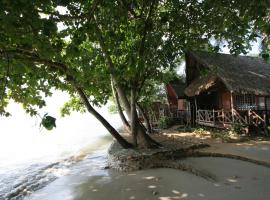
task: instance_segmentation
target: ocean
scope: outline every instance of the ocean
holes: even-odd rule
[[[21,199],[51,182],[59,177],[63,176],[69,172],[71,168],[86,160],[96,163],[102,159],[101,169],[105,164],[104,151],[108,146],[112,140],[105,128],[90,114],[74,113],[70,116],[61,118],[59,112],[60,106],[68,99],[68,95],[56,91],[56,94],[49,98],[47,107],[40,111],[43,114],[48,113],[57,118],[56,124],[57,126],[54,130],[48,131],[39,127],[40,119],[28,116],[18,104],[12,103],[8,108],[13,115],[7,118],[0,116],[0,200],[5,199]],[[118,115],[109,114],[106,106],[97,109],[116,129],[122,125]],[[95,156],[99,151],[103,151],[103,157]]]

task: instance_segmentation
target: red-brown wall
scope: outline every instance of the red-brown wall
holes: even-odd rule
[[[168,84],[167,86],[166,84],[166,87],[168,99],[170,106],[171,107],[176,107],[177,109],[178,105],[178,100],[176,95],[172,87]]]
[[[219,109],[230,110],[231,108],[231,93],[227,91],[223,91],[225,92],[220,92],[219,95]]]

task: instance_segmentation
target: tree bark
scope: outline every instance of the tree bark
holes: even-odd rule
[[[112,89],[113,95],[115,99],[117,107],[121,120],[124,125],[125,129],[129,132],[131,132],[131,128],[129,123],[126,118],[123,112],[123,110],[121,106],[118,94],[115,89],[113,82],[112,83]]]
[[[135,101],[136,97],[135,90],[133,87],[131,90],[130,100],[131,104],[131,120],[130,118],[131,124],[131,131],[133,138],[133,144],[134,146],[138,146],[137,137],[137,131],[138,133],[137,129],[138,119],[136,118],[137,114],[136,107],[136,99]]]
[[[139,123],[139,121],[136,111],[135,113],[135,119],[137,123],[137,140],[138,146],[140,146],[142,148],[157,148],[161,146],[159,143],[154,140],[148,135],[146,133],[145,129],[143,125]],[[120,85],[115,85],[116,91],[118,92],[120,101],[122,102],[126,112],[130,121],[132,120],[131,111],[131,107],[129,102],[123,90]]]
[[[101,115],[91,106],[83,90],[77,86],[74,86],[80,97],[87,109],[89,113],[90,113],[98,119],[102,124],[109,132],[117,141],[123,148],[130,148],[134,146],[131,144],[122,137]]]
[[[105,43],[105,41],[103,37],[102,32],[98,24],[94,15],[93,14],[93,19],[94,19],[97,32],[97,36],[106,61],[107,61],[109,71],[114,85],[121,101],[122,102],[126,112],[130,121],[132,120],[131,115],[131,105],[128,100],[127,96],[125,94],[124,90],[120,84],[119,84],[117,79],[115,76],[115,67]],[[138,132],[137,137],[138,135],[138,140],[141,141],[142,147],[149,148],[155,148],[159,146],[160,146],[157,142],[152,139],[149,135],[147,135],[141,124],[137,122],[138,131],[137,129]],[[138,122],[138,118],[136,113],[135,118],[135,120]]]
[[[152,130],[149,118],[147,114],[138,102],[137,105],[137,106],[143,117],[146,124],[146,128],[148,133],[151,134],[152,132]]]

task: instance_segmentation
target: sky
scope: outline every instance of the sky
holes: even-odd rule
[[[7,109],[12,113],[12,117],[6,117],[0,116],[0,172],[2,167],[7,166],[17,163],[24,163],[33,160],[41,161],[41,160],[45,161],[54,160],[60,157],[78,152],[81,148],[94,142],[99,137],[105,135],[109,135],[106,130],[91,114],[87,113],[83,114],[74,112],[70,116],[64,117],[60,117],[59,109],[68,98],[69,96],[65,93],[56,90],[51,98],[47,98],[47,106],[39,112],[42,115],[48,112],[50,115],[56,117],[56,128],[51,131],[47,131],[45,128],[41,128],[40,125],[41,120],[37,117],[31,117],[27,114],[26,114],[21,105],[12,102]],[[107,105],[101,108],[96,108],[116,129],[121,124],[118,115],[112,115],[108,113]]]

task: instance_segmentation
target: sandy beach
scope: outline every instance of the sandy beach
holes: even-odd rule
[[[178,160],[181,164],[188,166],[201,173],[209,175],[215,179],[207,179],[189,172],[176,169],[162,168],[150,169],[128,172],[120,172],[113,169],[104,169],[107,164],[107,150],[103,149],[79,163],[72,168],[63,176],[59,178],[42,189],[33,193],[29,196],[25,197],[25,200],[56,200],[60,199],[69,200],[126,200],[131,199],[144,200],[162,200],[185,199],[195,200],[199,199],[216,200],[239,200],[243,199],[248,200],[268,200],[270,195],[269,184],[270,186],[270,169],[269,167],[235,159],[215,157],[190,157]],[[199,143],[203,141],[209,143],[210,147],[201,149],[202,152],[213,152],[240,156],[270,163],[270,141],[264,140],[249,141],[240,143],[221,143],[211,139],[192,137],[191,141],[187,135],[183,136],[179,135],[173,139],[175,145],[182,146],[189,143]],[[158,137],[165,144],[170,144],[164,135]]]
[[[270,169],[265,167],[241,161],[224,158],[187,158],[184,162],[192,165],[198,169],[206,171],[216,176],[217,181],[213,182],[180,170],[170,169],[153,169],[137,171],[129,173],[122,173],[111,170],[93,169],[88,171],[86,170],[82,173],[68,175],[64,177],[60,178],[41,190],[26,198],[33,200],[47,200],[68,199],[73,200],[77,199],[86,200],[97,200],[108,199],[115,200],[138,199],[158,199],[162,200],[181,199],[202,199],[237,200],[241,199],[250,200],[268,200],[270,195],[269,184],[270,186]]]

